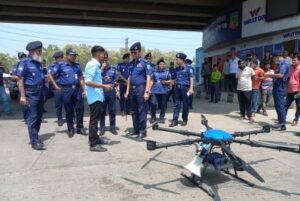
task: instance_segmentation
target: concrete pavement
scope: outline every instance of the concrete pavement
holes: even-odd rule
[[[48,149],[41,152],[33,151],[28,143],[29,139],[26,128],[20,114],[8,118],[4,116],[0,117],[1,138],[0,143],[0,201],[69,201],[98,200],[123,201],[142,200],[172,200],[212,200],[207,194],[192,185],[180,176],[183,167],[193,159],[194,146],[188,146],[176,147],[148,152],[144,142],[137,142],[124,136],[132,124],[130,115],[126,118],[117,115],[117,122],[119,135],[115,136],[108,131],[104,135],[111,142],[107,147],[109,152],[101,153],[91,153],[88,148],[88,137],[77,135],[70,139],[66,133],[66,124],[62,127],[57,126],[53,108],[53,100],[49,100],[46,107],[49,112],[45,116],[46,123],[42,124],[40,135]],[[258,201],[269,200],[275,201],[290,200],[300,200],[300,155],[261,148],[253,148],[243,145],[234,144],[232,148],[234,152],[246,161],[251,163],[267,182],[261,183],[244,172],[240,173],[242,177],[256,184],[254,188],[249,187],[244,184],[225,175],[210,171],[205,182],[212,184],[217,195],[215,200],[254,200]],[[196,131],[204,129],[200,122],[200,114],[205,114],[211,126],[229,131],[240,131],[256,129],[266,123],[273,123],[276,116],[273,108],[269,113],[269,118],[261,115],[256,115],[254,124],[239,120],[238,108],[236,104],[225,103],[217,104],[195,100],[194,107],[190,114],[187,128],[178,125],[177,129]],[[261,139],[296,143],[300,144],[300,128],[287,125],[288,131],[254,136],[255,140]],[[186,137],[174,134],[149,129],[147,138],[161,142],[168,142],[186,139]],[[88,127],[88,107],[86,107],[84,126]],[[172,119],[171,102],[166,119]],[[295,110],[290,110],[287,120],[291,121]],[[15,111],[19,110],[17,105],[14,105]],[[164,126],[168,126],[168,120]],[[105,119],[108,125],[108,118]]]

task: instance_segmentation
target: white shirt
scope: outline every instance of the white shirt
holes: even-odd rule
[[[237,57],[233,58],[235,59],[229,59],[230,68],[229,71],[230,74],[236,73],[238,68],[238,61],[241,60]]]
[[[237,90],[244,91],[251,91],[252,89],[252,76],[256,75],[255,74],[254,70],[251,68],[246,66],[242,71],[239,67],[235,77],[238,79]]]

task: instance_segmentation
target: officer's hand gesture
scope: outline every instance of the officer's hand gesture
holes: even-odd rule
[[[103,85],[103,89],[108,91],[113,89],[114,88],[110,85]]]
[[[27,105],[27,101],[25,95],[23,98],[21,95],[20,100],[20,104],[24,106]]]

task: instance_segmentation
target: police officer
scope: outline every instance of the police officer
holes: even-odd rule
[[[25,108],[27,126],[28,128],[30,141],[32,148],[36,150],[40,150],[44,149],[44,144],[39,140],[39,136],[38,134],[40,129],[42,118],[43,92],[44,76],[42,66],[43,59],[42,56],[42,42],[38,41],[34,41],[27,44],[26,49],[29,53],[29,56],[21,61],[17,67],[18,85],[20,93],[20,102]]]
[[[170,87],[167,99],[168,102],[170,98],[170,96],[172,96],[172,100],[174,104],[175,103],[175,99],[174,92],[175,87],[174,82],[170,85],[169,89]],[[174,65],[174,62],[170,62],[169,72],[171,76],[171,80],[175,80],[176,73]]]
[[[120,108],[122,116],[123,116],[126,114],[124,113],[129,114],[130,108],[130,101],[125,99],[124,96],[126,91],[127,85],[127,81],[129,74],[129,63],[130,55],[129,53],[125,53],[123,56],[123,62],[118,64],[117,69],[119,81],[119,85],[120,101]]]
[[[73,137],[75,133],[73,118],[74,114],[74,109],[76,114],[76,126],[77,134],[86,135],[85,131],[83,127],[83,120],[84,110],[83,97],[85,97],[84,82],[83,74],[79,63],[76,62],[77,54],[73,48],[66,49],[66,60],[60,63],[55,67],[51,71],[51,76],[57,76],[56,80],[60,80],[59,85],[58,85],[53,78],[53,84],[56,90],[62,92],[64,105],[66,114],[66,119],[68,130],[68,136]]]
[[[168,70],[164,69],[165,65],[164,59],[160,58],[157,62],[157,68],[153,73],[151,77],[152,79],[153,84],[151,90],[151,96],[150,100],[151,108],[151,118],[150,123],[154,123],[156,120],[156,111],[158,103],[161,106],[160,111],[159,123],[165,123],[164,116],[165,118],[166,106],[167,102],[168,86],[171,82],[171,77]]]
[[[152,71],[154,71],[156,66],[153,62],[152,64],[152,56],[151,52],[150,52],[146,54],[144,58],[149,62],[150,66]]]
[[[18,80],[18,76],[16,75],[17,71],[17,67],[20,61],[24,59],[25,57],[26,59],[26,54],[23,52],[18,52],[17,56],[18,58],[18,62],[13,66],[11,75],[12,75],[11,79],[14,81],[17,81]]]
[[[273,81],[273,95],[274,103],[278,118],[278,123],[277,129],[282,131],[287,129],[286,128],[286,107],[285,109],[286,101],[285,96],[287,92],[288,81],[290,65],[288,61],[286,60],[281,56],[277,55],[275,59],[276,62],[278,66],[278,68],[276,69],[274,74],[265,74],[265,77],[269,77],[274,78]]]
[[[106,108],[108,107],[110,123],[110,130],[112,134],[116,135],[118,134],[116,130],[116,91],[114,90],[110,90],[108,91],[104,91],[104,96],[103,107],[101,112],[100,121],[100,136],[104,135],[105,131],[105,120]],[[112,86],[113,88],[116,84],[117,76],[117,71],[116,67],[110,65],[108,59],[108,53],[104,51],[104,63],[101,68],[101,73],[103,81],[102,82],[103,84]]]
[[[182,120],[183,118],[182,126],[187,126],[189,107],[188,103],[189,101],[189,96],[193,94],[193,72],[190,66],[184,63],[187,56],[183,53],[177,53],[176,56],[176,64],[179,66],[176,68],[175,85],[175,101],[173,113],[173,120],[171,124],[168,126],[173,127],[177,125],[178,125],[178,119],[180,111],[181,106],[181,102],[183,106],[182,115]]]
[[[64,122],[62,116],[63,98],[62,94],[60,90],[55,90],[54,88],[54,94],[55,108],[57,120],[58,126],[62,126]],[[56,60],[51,64],[50,65],[48,70],[49,72],[49,74],[51,74],[58,68],[59,62],[62,62],[64,58],[64,53],[61,51],[57,51],[53,54],[53,58]],[[59,76],[57,75],[53,75],[53,77],[51,76],[49,76],[49,78],[53,86],[54,81],[50,79],[53,78],[58,86],[61,87],[61,83],[62,84]]]
[[[149,91],[150,85],[150,78],[149,69],[151,68],[149,62],[141,57],[141,42],[136,42],[130,47],[130,51],[133,59],[130,63],[128,82],[127,89],[125,95],[126,100],[130,94],[131,111],[132,115],[134,132],[133,135],[137,135],[137,137],[141,140],[146,137],[147,117],[147,102],[149,98],[150,90]]]
[[[191,59],[187,59],[186,58],[185,63],[190,66],[190,67],[193,72],[193,76],[194,74],[194,68],[192,66],[193,61]],[[193,109],[193,100],[194,96],[192,93],[189,97],[189,109]]]

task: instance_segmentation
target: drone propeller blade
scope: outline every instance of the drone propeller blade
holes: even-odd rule
[[[245,161],[240,158],[235,154],[222,142],[220,144],[222,149],[234,163],[235,168],[238,170],[244,170],[254,177],[255,178],[261,182],[264,182],[264,180],[259,174],[251,165],[246,163]]]

